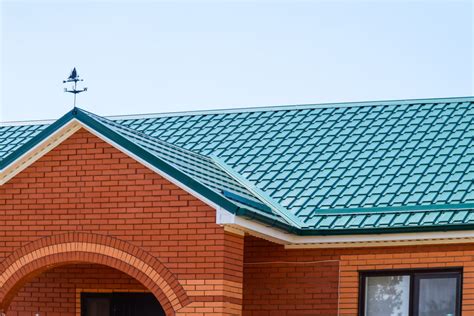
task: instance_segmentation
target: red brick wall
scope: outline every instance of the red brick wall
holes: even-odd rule
[[[235,288],[241,287],[242,267],[236,264],[243,255],[243,238],[229,235],[215,223],[215,210],[85,130],[80,130],[5,184],[0,187],[0,262],[17,249],[41,237],[72,231],[80,231],[108,235],[133,244],[150,253],[167,266],[187,290],[197,285],[211,287],[213,291],[191,293],[193,304],[185,311],[192,313],[204,307],[208,311],[221,311],[223,302],[231,304],[241,304],[237,296],[224,294]]]
[[[245,237],[244,269],[244,315],[357,315],[359,283],[358,279],[359,271],[368,270],[462,267],[464,271],[463,276],[463,315],[474,315],[474,244],[419,246],[354,248],[338,249],[286,249],[282,246],[253,237]]]
[[[464,244],[462,245],[436,245],[428,246],[424,245],[408,247],[376,248],[370,248],[341,251],[341,272],[340,295],[340,315],[357,315],[358,283],[358,271],[363,270],[398,269],[413,269],[463,267],[462,307],[462,316],[474,315],[474,244]]]
[[[11,311],[7,316],[19,316],[26,315],[30,316],[37,312],[41,315],[46,315],[51,316],[58,315],[74,315],[79,311],[77,302],[80,297],[80,292],[88,290],[109,292],[113,290],[122,292],[133,291],[146,291],[145,287],[129,276],[119,271],[106,266],[85,264],[77,264],[54,268],[43,273],[29,282],[23,287],[15,298],[11,305]]]
[[[244,267],[244,315],[262,315],[337,315],[338,260],[340,256],[333,250],[285,250],[283,246],[253,237],[245,237]]]

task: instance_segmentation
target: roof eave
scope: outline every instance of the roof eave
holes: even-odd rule
[[[470,230],[474,230],[474,224],[448,224],[444,225],[433,225],[415,226],[393,227],[372,228],[352,229],[299,229],[297,234],[301,236],[325,236],[348,235],[356,235],[369,234],[378,235],[382,234],[403,233],[430,232],[442,232],[451,231]]]
[[[333,229],[322,229],[298,228],[282,222],[261,215],[246,209],[240,208],[234,214],[251,220],[255,220],[261,223],[277,229],[303,237],[308,236],[337,236],[360,235],[371,235],[394,234],[414,233],[435,232],[468,231],[474,230],[474,224],[454,224],[405,226],[396,227],[366,228]]]
[[[352,231],[347,234],[329,235],[324,233],[317,235],[300,235],[301,232],[291,233],[286,230],[243,216],[228,216],[222,215],[222,212],[218,212],[220,223],[229,230],[234,230],[284,245],[287,248],[333,248],[391,246],[435,244],[449,244],[474,242],[474,231],[473,226],[454,226],[442,228],[438,227],[432,231],[427,230],[414,232],[405,230],[401,231],[365,231],[359,230],[356,234]]]

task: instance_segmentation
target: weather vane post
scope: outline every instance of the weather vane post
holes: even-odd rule
[[[74,107],[76,107],[76,95],[83,92],[87,91],[87,89],[86,87],[82,89],[77,89],[77,82],[82,81],[83,81],[83,79],[79,79],[79,76],[77,72],[76,68],[74,68],[71,73],[67,79],[62,82],[65,83],[73,82],[74,84],[73,88],[70,89],[64,88],[64,92],[66,92],[74,94]]]

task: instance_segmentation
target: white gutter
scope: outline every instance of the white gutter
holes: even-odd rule
[[[281,244],[290,249],[299,248],[338,248],[361,247],[396,246],[410,245],[433,244],[443,244],[466,243],[474,242],[474,230],[439,232],[396,233],[392,234],[365,234],[343,235],[309,236],[302,236],[291,234],[282,230],[264,224],[231,214],[222,209],[218,209],[218,223],[233,231],[238,231]]]

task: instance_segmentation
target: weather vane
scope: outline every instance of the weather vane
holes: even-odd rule
[[[87,89],[86,87],[82,89],[77,89],[77,82],[79,81],[83,81],[83,79],[79,79],[79,76],[77,72],[76,68],[74,68],[68,78],[62,82],[65,83],[74,82],[74,87],[69,90],[66,88],[64,88],[64,92],[73,93],[74,95],[74,108],[76,105],[76,95],[83,92],[87,91]]]

